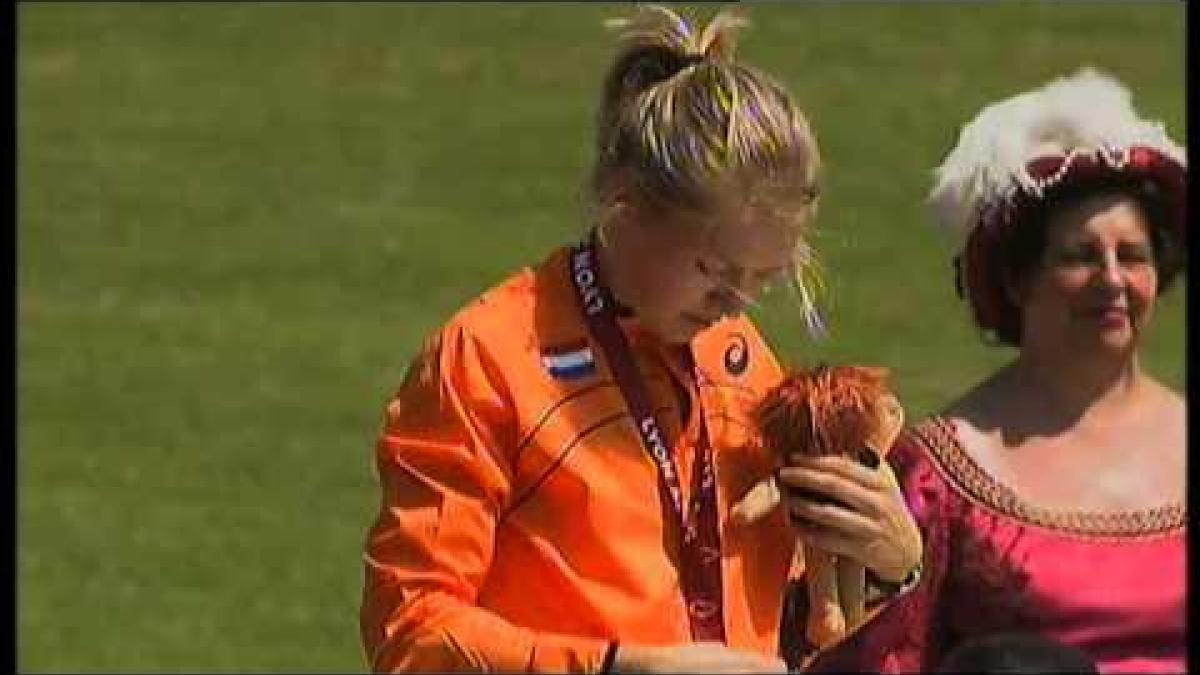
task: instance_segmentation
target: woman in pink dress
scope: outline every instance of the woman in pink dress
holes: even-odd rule
[[[940,167],[930,201],[940,222],[960,235],[957,284],[981,330],[1018,349],[1016,358],[949,406],[906,433],[888,456],[925,538],[924,567],[919,581],[847,640],[818,656],[809,669],[898,672],[931,671],[964,639],[1011,631],[1032,631],[1085,652],[1102,672],[1180,672],[1185,670],[1185,401],[1141,369],[1138,346],[1158,298],[1184,267],[1186,168],[1183,152],[1158,125],[1138,118],[1126,90],[1114,79],[1087,69],[987,108],[961,132],[958,144]]]

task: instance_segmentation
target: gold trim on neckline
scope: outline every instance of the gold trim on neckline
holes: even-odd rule
[[[1109,512],[1093,511],[1067,511],[1044,508],[1024,501],[1011,488],[997,480],[969,456],[962,446],[953,423],[942,416],[934,416],[913,429],[913,433],[929,450],[946,475],[952,479],[966,496],[1008,516],[1045,528],[1077,534],[1096,536],[1141,536],[1163,534],[1182,528],[1186,522],[1186,509],[1183,503],[1174,503],[1147,509]]]

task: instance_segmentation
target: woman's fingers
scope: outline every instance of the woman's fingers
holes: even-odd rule
[[[807,492],[809,498],[803,501],[823,501],[820,497],[829,498],[852,510],[868,514],[877,512],[879,508],[880,493],[886,485],[881,478],[872,478],[869,485],[854,478],[847,478],[844,474],[823,469],[796,465],[780,468],[776,475],[781,487],[790,489],[785,492],[789,502],[796,501],[797,497]]]
[[[875,521],[855,511],[839,505],[819,503],[796,499],[789,501],[789,514],[796,522],[819,526],[825,529],[835,531],[846,537],[862,539],[869,539],[879,536],[881,529]]]
[[[812,457],[798,454],[794,454],[788,457],[788,467],[806,468],[838,475],[872,489],[881,487],[887,484],[885,473],[880,469],[878,464],[873,468],[865,466],[858,461],[851,458],[839,455],[829,455]],[[885,461],[880,463],[886,465]]]
[[[789,518],[798,536],[807,544],[856,559],[889,579],[900,578],[921,558],[921,535],[904,502],[902,493],[889,466],[884,462],[876,469],[869,469],[848,458],[831,456],[805,459],[777,471],[777,479],[785,493]]]
[[[852,557],[858,559],[862,556],[865,546],[861,541],[844,536],[839,532],[825,526],[809,522],[792,522],[797,535],[806,546],[822,550],[835,555]]]
[[[774,478],[768,478],[759,482],[736,503],[732,506],[730,512],[734,522],[741,524],[751,523],[761,518],[773,510],[784,499]]]

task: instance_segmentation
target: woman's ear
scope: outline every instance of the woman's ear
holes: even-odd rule
[[[627,172],[619,172],[609,177],[598,196],[598,206],[600,222],[610,227],[622,227],[634,214],[637,204],[633,185]]]

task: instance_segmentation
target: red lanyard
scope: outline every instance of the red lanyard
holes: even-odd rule
[[[613,299],[601,282],[595,263],[595,248],[591,240],[578,245],[571,255],[571,274],[590,332],[605,355],[639,433],[643,447],[658,467],[660,489],[667,496],[681,535],[679,570],[681,588],[688,611],[692,640],[725,642],[720,539],[718,523],[716,488],[710,444],[702,411],[698,411],[701,427],[696,449],[690,519],[684,508],[680,480],[674,459],[667,445],[626,338],[618,324]],[[689,365],[692,358],[687,350]]]

